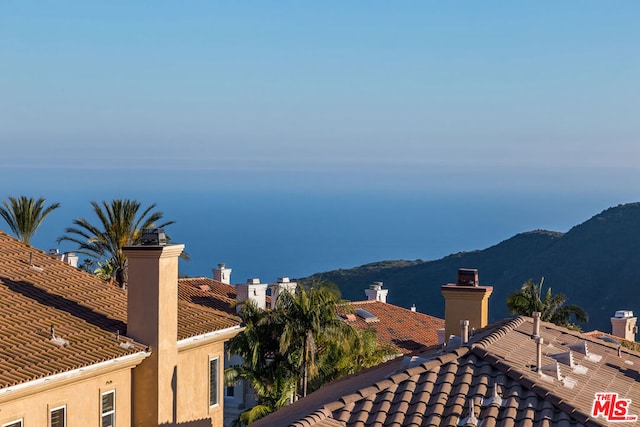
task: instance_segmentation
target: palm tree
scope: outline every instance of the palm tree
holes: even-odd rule
[[[306,396],[309,378],[315,377],[318,373],[318,366],[316,362],[316,355],[324,350],[327,344],[331,342],[337,342],[348,346],[348,337],[353,333],[353,329],[339,319],[336,313],[336,304],[340,302],[336,293],[321,287],[313,287],[307,292],[300,286],[294,295],[285,291],[279,298],[273,315],[284,325],[279,340],[279,352],[287,355],[290,363],[298,368],[301,376],[300,384],[302,397]]]
[[[114,277],[115,271],[115,267],[110,260],[108,260],[104,262],[97,261],[98,267],[93,270],[93,274],[105,280],[110,280]]]
[[[533,312],[541,312],[541,320],[550,322],[560,326],[564,326],[574,329],[580,329],[572,320],[573,317],[578,322],[588,322],[588,314],[580,307],[573,304],[565,305],[567,299],[565,295],[561,294],[552,295],[550,287],[542,298],[544,277],[542,277],[538,285],[530,279],[522,285],[521,289],[513,293],[507,297],[507,306],[511,314],[517,314],[531,316]]]
[[[327,345],[327,351],[318,354],[319,375],[314,381],[310,382],[309,387],[311,391],[319,389],[323,384],[341,377],[347,375],[353,374],[361,370],[377,365],[397,356],[398,350],[387,344],[385,346],[378,343],[375,329],[371,328],[363,330],[353,328],[353,333],[347,337],[348,345],[344,345],[344,342],[336,341],[330,341]]]
[[[8,197],[10,203],[4,200],[0,209],[0,213],[11,229],[23,243],[28,244],[45,217],[54,210],[60,207],[60,203],[54,203],[44,208],[45,198],[34,199],[23,196],[18,197],[20,198]]]
[[[242,364],[225,369],[225,385],[233,385],[240,377],[248,382],[258,398],[258,405],[243,412],[237,421],[238,425],[246,425],[289,403],[296,393],[296,389],[300,384],[301,394],[306,394],[307,381],[311,390],[340,376],[353,373],[386,360],[394,353],[391,348],[378,345],[373,328],[362,333],[338,319],[336,303],[341,301],[339,289],[324,284],[316,284],[307,292],[300,286],[295,295],[287,292],[280,294],[275,310],[263,311],[250,301],[245,301],[240,309],[243,331],[230,340],[227,349],[230,355],[234,354],[242,357]],[[341,313],[351,308],[341,304]]]
[[[69,241],[77,244],[79,248],[77,252],[83,254],[100,261],[105,265],[109,262],[113,267],[113,277],[120,286],[124,288],[126,281],[126,269],[127,261],[123,250],[124,246],[139,244],[141,240],[143,230],[156,227],[164,227],[174,223],[174,221],[168,221],[159,225],[155,224],[162,219],[163,213],[159,211],[151,212],[157,205],[152,204],[139,213],[141,209],[141,203],[135,200],[125,199],[115,199],[108,203],[104,201],[100,204],[94,201],[90,202],[99,221],[99,225],[94,225],[84,218],[77,218],[72,222],[76,227],[65,228],[66,235],[57,239],[58,243],[62,241]]]

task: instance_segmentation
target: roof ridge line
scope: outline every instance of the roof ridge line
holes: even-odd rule
[[[521,325],[527,320],[524,316],[517,316],[517,317],[503,321],[502,324],[496,325],[494,330],[489,333],[485,336],[481,337],[478,341],[472,343],[471,347],[478,347],[485,348],[492,343],[501,337],[514,330]]]

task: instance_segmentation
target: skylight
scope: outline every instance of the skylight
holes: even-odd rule
[[[355,313],[360,317],[367,323],[378,322],[379,318],[373,314],[366,310],[362,308],[356,308]]]

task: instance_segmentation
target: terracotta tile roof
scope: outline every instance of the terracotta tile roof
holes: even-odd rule
[[[391,304],[371,300],[365,301],[351,302],[350,305],[355,309],[362,308],[376,316],[377,321],[369,322],[356,314],[350,317],[349,324],[360,329],[366,329],[370,327],[375,329],[378,341],[382,344],[391,344],[404,354],[425,350],[427,348],[438,344],[437,329],[444,328],[444,320],[425,314],[413,311]]]
[[[126,326],[126,296],[124,292],[70,266],[43,252],[25,245],[4,233],[0,232],[0,388],[6,387],[143,351],[147,346],[132,341],[124,337]],[[63,346],[53,341],[51,331],[53,325],[55,337],[69,342]],[[131,347],[120,346],[124,342],[131,342]],[[120,340],[116,340],[117,330],[121,333]]]
[[[531,336],[533,324],[530,318],[520,317],[500,322],[477,332],[469,345],[447,352],[433,350],[422,355],[423,359],[402,358],[335,382],[287,407],[257,422],[256,427],[272,425],[309,426],[327,425],[328,419],[343,426],[449,426],[464,425],[470,414],[470,401],[473,405],[473,416],[479,420],[475,425],[488,427],[497,426],[591,426],[608,424],[603,417],[594,418],[590,416],[596,392],[617,392],[620,398],[631,399],[629,414],[640,415],[640,354],[623,349],[622,358],[618,356],[616,346],[592,337],[542,322],[540,334],[544,340],[542,365],[555,365],[559,355],[572,350],[574,367],[559,363],[560,379],[543,376],[533,369],[536,363],[536,345]],[[502,401],[492,399],[495,386]],[[581,353],[585,342],[588,355]]]
[[[179,279],[178,283],[179,309],[179,339],[200,335],[208,332],[225,329],[240,325],[241,320],[232,306],[236,296],[235,287],[212,279],[202,277],[198,278]]]
[[[32,380],[113,359],[146,350],[146,345],[126,338],[127,299],[126,292],[39,250],[26,245],[0,231],[0,389]],[[239,325],[241,320],[229,307],[229,286],[204,279],[214,291],[205,292],[194,286],[188,280],[179,282],[179,309],[178,340]],[[51,326],[55,335],[63,345],[58,344],[52,339]],[[131,346],[121,346],[126,341]],[[216,293],[224,288],[226,292]]]

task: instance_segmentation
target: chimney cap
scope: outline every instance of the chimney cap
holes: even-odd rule
[[[459,268],[457,278],[456,285],[461,286],[475,286],[475,287],[479,286],[479,279],[478,270],[476,269],[463,268]]]
[[[381,281],[375,281],[377,282],[373,282],[370,286],[370,289],[375,290],[381,290],[383,285],[383,282]]]
[[[218,263],[218,268],[220,269],[224,269],[226,266],[226,264],[224,263]]]
[[[247,284],[260,284],[260,279],[258,278],[251,278],[247,280]]]
[[[289,277],[281,277],[277,278],[277,283],[290,283],[290,281]]]
[[[143,230],[140,244],[144,246],[164,246],[167,244],[167,240],[166,235],[163,228],[149,228],[144,230]]]
[[[618,310],[617,312],[616,310],[614,317],[617,318],[629,318],[633,317],[633,311],[629,310]]]

